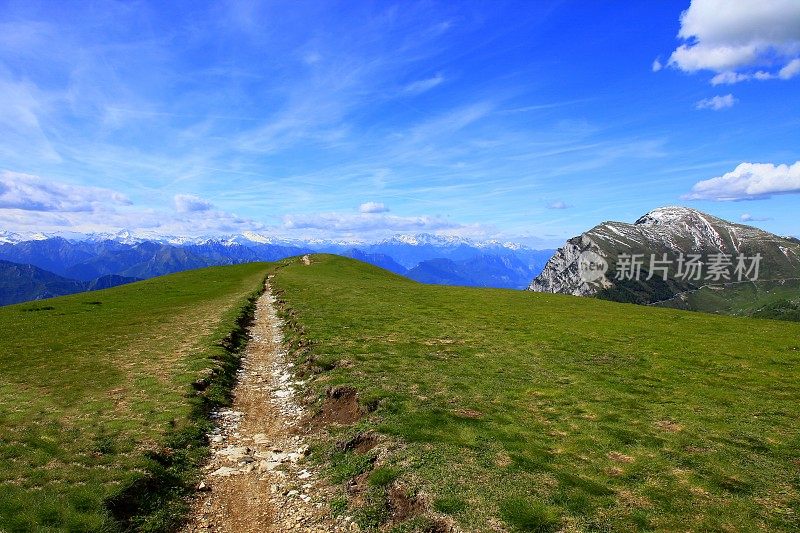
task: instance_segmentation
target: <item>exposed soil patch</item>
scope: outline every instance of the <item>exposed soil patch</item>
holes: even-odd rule
[[[657,427],[667,432],[673,433],[681,431],[684,427],[682,425],[674,421],[668,420],[661,420],[656,423]]]
[[[498,452],[495,456],[495,465],[499,468],[506,468],[510,466],[513,462],[511,457],[505,452]]]
[[[363,409],[358,402],[358,395],[355,388],[344,386],[333,387],[327,391],[326,396],[320,411],[310,419],[313,426],[317,428],[326,426],[334,423],[344,425],[348,425],[357,422],[365,414]]]
[[[365,454],[374,448],[378,443],[378,439],[377,435],[370,433],[360,433],[348,441],[341,444],[340,448],[344,451],[353,451],[360,454]]]
[[[607,454],[608,458],[616,462],[625,463],[629,463],[633,462],[633,458],[627,455],[618,452],[612,451]]]
[[[365,505],[366,501],[365,495],[368,488],[368,479],[370,471],[366,471],[349,480],[348,481],[346,487],[347,492],[351,505],[357,508]]]
[[[703,453],[709,451],[709,449],[705,447],[699,447],[691,445],[688,445],[684,447],[684,451],[691,454],[699,453]]]
[[[464,418],[475,419],[479,419],[484,415],[480,411],[469,409],[458,409],[453,412],[458,416]]]
[[[405,487],[399,484],[395,484],[389,488],[387,496],[388,500],[388,505],[392,521],[398,523],[419,515],[425,511],[425,505],[415,496],[409,496]]]

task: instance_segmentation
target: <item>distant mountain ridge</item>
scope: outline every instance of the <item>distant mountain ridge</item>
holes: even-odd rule
[[[424,282],[432,282],[430,261],[441,259],[454,262],[451,266],[442,270],[433,282],[444,284],[485,286],[524,289],[531,278],[538,274],[552,254],[553,250],[534,250],[518,244],[494,241],[478,242],[467,239],[426,234],[397,236],[374,243],[323,240],[305,241],[282,239],[250,232],[239,235],[210,238],[159,237],[152,240],[123,231],[118,233],[63,236],[31,235],[26,237],[8,232],[0,232],[0,260],[26,265],[31,265],[67,280],[87,283],[104,276],[142,279],[190,269],[258,261],[273,261],[292,256],[318,252],[336,254],[357,259]],[[31,298],[39,298],[51,293],[45,290]]]
[[[7,305],[21,302],[108,288],[136,281],[139,279],[113,275],[102,276],[90,281],[82,281],[65,278],[31,265],[14,263],[0,260],[0,305]]]
[[[424,283],[483,287],[514,288],[524,286],[530,278],[531,268],[518,257],[511,255],[492,255],[488,254],[455,261],[444,258],[429,259],[420,263],[408,271],[406,275],[412,279]]]
[[[529,290],[585,296],[597,296],[618,301],[649,303],[670,299],[685,291],[694,290],[710,282],[705,278],[694,280],[679,276],[679,263],[672,261],[665,281],[660,274],[649,279],[651,265],[647,261],[653,254],[660,259],[665,254],[672,259],[693,254],[702,256],[706,268],[716,254],[722,254],[734,260],[740,255],[750,258],[760,255],[760,279],[786,279],[800,276],[800,243],[796,239],[781,237],[753,227],[729,222],[705,213],[685,207],[664,207],[649,212],[632,224],[620,222],[605,222],[580,235],[568,240],[553,256],[542,271],[530,284]],[[580,263],[587,254],[595,254],[604,260],[608,267],[606,275],[594,280],[580,273]],[[640,279],[619,279],[621,261],[628,261],[636,254],[644,257]]]

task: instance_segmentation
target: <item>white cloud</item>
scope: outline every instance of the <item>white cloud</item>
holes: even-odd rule
[[[130,201],[123,195],[108,189],[73,185],[46,180],[34,175],[3,171],[0,175],[0,209],[17,209],[25,211],[89,212],[96,211],[105,204],[124,205],[129,205]]]
[[[749,213],[743,213],[740,218],[741,222],[746,222],[767,221],[771,219],[768,217],[758,217],[754,216]]]
[[[383,203],[377,202],[368,202],[362,203],[359,207],[359,212],[364,213],[381,213],[388,212],[389,208]]]
[[[174,196],[174,203],[176,211],[183,213],[207,211],[211,210],[214,206],[211,202],[197,196],[189,194],[178,194]]]
[[[712,80],[713,84],[732,83],[753,79],[763,80],[776,78],[787,79],[800,72],[800,65],[792,66],[800,53],[800,3],[796,0],[735,0],[692,0],[690,7],[681,14],[681,28],[677,36],[685,41],[670,56],[668,66],[688,72],[710,70],[719,73]],[[788,68],[786,75],[779,74]],[[777,73],[768,71],[777,68]]]
[[[440,73],[430,78],[415,81],[405,86],[404,92],[412,94],[419,94],[427,91],[443,83],[445,79]]]
[[[737,101],[731,93],[723,96],[719,95],[701,100],[695,103],[695,109],[711,109],[715,111],[718,111],[723,109],[732,107]]]
[[[0,227],[22,234],[27,234],[40,232],[46,234],[111,233],[126,230],[137,236],[148,237],[175,236],[199,237],[241,233],[245,231],[263,231],[268,230],[267,226],[250,219],[219,211],[206,211],[180,215],[170,212],[155,209],[133,208],[124,208],[119,210],[90,212],[59,212],[25,211],[17,209],[0,209]]]
[[[711,84],[715,86],[723,84],[733,84],[751,79],[751,75],[746,74],[742,74],[735,72],[730,71],[726,71],[718,74],[714,76],[711,80]]]
[[[295,230],[309,229],[324,230],[331,232],[353,232],[366,233],[380,231],[433,231],[458,228],[462,226],[437,216],[427,216],[405,217],[377,214],[320,213],[308,215],[286,215],[283,220],[284,228]]]
[[[711,80],[711,85],[732,84],[752,80],[764,80],[777,79],[788,80],[800,74],[800,58],[792,60],[776,73],[772,73],[761,70],[750,73],[740,73],[729,71],[722,72],[714,76]]]
[[[800,160],[791,165],[782,164],[778,165],[766,163],[742,163],[733,170],[721,176],[699,182],[693,186],[692,191],[682,198],[689,200],[703,200],[726,201],[751,200],[764,199],[776,194],[800,193]]]
[[[567,209],[572,206],[570,206],[564,202],[560,200],[548,204],[548,209],[552,209],[559,210]]]
[[[733,46],[708,46],[700,44],[694,45],[681,45],[671,55],[669,64],[688,72],[702,70],[725,71],[753,63],[759,57],[755,45]]]
[[[660,60],[660,58],[656,58],[653,62],[651,68],[653,72],[657,72],[663,69],[663,65]]]
[[[25,234],[40,232],[51,234],[70,233],[130,231],[135,234],[151,236],[160,235],[200,236],[236,233],[248,230],[258,231],[266,228],[264,224],[226,212],[211,209],[211,203],[192,195],[175,195],[175,206],[178,212],[133,206],[127,197],[113,190],[95,187],[78,186],[46,179],[38,176],[5,171],[0,173],[0,228]]]
[[[785,80],[790,79],[800,74],[800,58],[794,59],[781,69],[778,74],[778,77]]]

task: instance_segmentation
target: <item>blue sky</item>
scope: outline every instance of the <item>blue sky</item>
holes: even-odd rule
[[[680,203],[782,234],[800,234],[800,113],[800,2],[740,0],[733,8],[720,0],[643,2],[212,2],[0,2],[0,224],[0,229],[15,231],[113,231],[124,228],[142,232],[189,235],[254,231],[285,236],[377,239],[388,234],[425,232],[520,240],[537,246],[554,245],[605,220],[633,220],[653,208]]]

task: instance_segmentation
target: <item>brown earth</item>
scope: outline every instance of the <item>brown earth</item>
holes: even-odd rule
[[[192,503],[192,512],[183,532],[211,532],[248,533],[299,531],[319,532],[358,531],[357,526],[347,517],[334,518],[330,515],[328,502],[333,490],[321,480],[318,472],[305,461],[308,452],[302,421],[308,417],[295,399],[295,388],[302,384],[293,381],[291,367],[282,348],[281,325],[274,306],[274,298],[268,288],[258,301],[254,321],[234,392],[233,406],[214,414],[218,426],[210,437],[212,454],[196,497]],[[326,418],[349,420],[356,414],[350,394],[341,394],[335,402],[337,407],[326,413]]]

